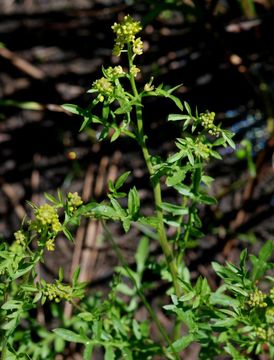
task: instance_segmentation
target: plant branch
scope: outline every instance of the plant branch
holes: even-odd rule
[[[116,254],[120,262],[126,271],[134,286],[140,298],[157,327],[159,331],[163,338],[169,346],[173,353],[176,360],[180,359],[177,354],[168,335],[166,331],[162,325],[154,311],[146,299],[145,296],[142,291],[139,287],[135,279],[132,275],[129,267],[128,264],[119,248],[116,243],[112,235],[107,226],[103,220],[101,220],[102,225],[107,235],[107,239],[108,239]]]
[[[159,236],[159,241],[164,254],[169,269],[172,277],[173,287],[174,285],[175,294],[179,297],[181,294],[180,288],[177,277],[178,277],[178,271],[175,259],[170,245],[167,238],[163,220],[163,214],[161,206],[162,204],[162,198],[160,182],[156,180],[153,184],[153,189],[156,208],[156,214],[159,222],[157,231]],[[136,114],[138,135],[137,138],[140,146],[142,150],[143,156],[147,166],[150,176],[154,175],[154,171],[153,166],[151,162],[151,157],[147,148],[145,140],[145,136],[143,126],[142,106],[136,104]],[[134,77],[134,75],[130,73],[130,81],[133,93],[136,98],[140,97],[139,96]],[[133,57],[131,47],[129,43],[128,48],[128,55],[129,69],[131,69],[133,65]]]

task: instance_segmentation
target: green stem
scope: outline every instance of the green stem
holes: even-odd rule
[[[163,218],[163,213],[161,208],[162,202],[161,187],[159,181],[155,181],[153,184],[153,189],[156,208],[156,213],[159,223],[157,231],[158,231],[160,245],[162,249],[168,266],[171,274],[175,293],[178,297],[181,295],[181,292],[177,277],[178,277],[178,272],[176,262],[170,245],[167,238]],[[145,138],[144,134],[143,123],[142,108],[140,105],[136,105],[136,114],[138,134],[138,142],[141,147],[144,159],[146,163],[150,176],[154,176],[154,171],[149,152],[145,142]],[[140,97],[139,96],[134,77],[134,75],[130,73],[130,81],[133,93],[136,98]],[[132,52],[130,44],[128,46],[128,55],[129,69],[131,69],[133,65],[133,59]]]
[[[113,249],[114,249],[119,260],[123,267],[126,271],[134,286],[140,298],[157,327],[164,340],[166,341],[170,348],[176,360],[180,359],[177,354],[167,333],[150,305],[146,299],[145,296],[142,291],[139,287],[137,283],[135,278],[132,275],[129,267],[122,253],[116,243],[113,237],[104,221],[102,220],[101,222],[105,231],[107,235],[107,237],[111,244]]]

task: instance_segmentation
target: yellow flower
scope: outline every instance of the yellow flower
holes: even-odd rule
[[[49,239],[48,241],[47,239],[46,246],[48,251],[53,251],[55,250],[55,246],[54,239]]]
[[[137,75],[140,71],[141,70],[137,67],[135,66],[137,65],[133,65],[130,70],[130,72],[135,78]]]
[[[110,96],[112,93],[114,89],[113,86],[109,80],[104,77],[102,77],[94,82],[92,86],[95,89],[100,93],[103,95],[105,95]]]
[[[136,39],[135,40],[135,36],[142,28],[139,21],[135,21],[131,16],[127,15],[120,24],[115,23],[112,27],[113,30],[116,35],[115,44],[113,51],[114,56],[120,56],[121,52],[124,48],[125,44],[131,43],[133,47],[133,51],[136,56],[142,54],[143,44],[140,38]]]
[[[73,193],[69,192],[67,198],[67,202],[68,208],[70,212],[74,212],[77,208],[83,204],[83,202],[81,198],[76,191]]]
[[[52,206],[48,204],[45,204],[38,208],[35,213],[37,221],[37,226],[40,231],[42,226],[43,227],[47,226],[49,227],[56,233],[62,230],[62,227],[60,222],[59,221],[58,215],[56,209]]]

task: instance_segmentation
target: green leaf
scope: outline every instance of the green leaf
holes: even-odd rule
[[[207,205],[213,205],[218,203],[217,199],[213,197],[206,195],[201,195],[199,196],[199,200],[202,204],[203,203]]]
[[[55,197],[48,193],[44,193],[44,195],[46,199],[54,204],[58,204],[59,202]]]
[[[167,97],[171,99],[182,112],[183,110],[183,106],[180,99],[177,97],[173,95],[168,95]]]
[[[227,130],[223,130],[222,133],[223,138],[224,138],[229,145],[234,149],[236,148],[234,141],[233,142],[232,138],[234,135],[233,133]]]
[[[192,112],[190,107],[188,103],[185,101],[184,103],[185,109],[186,107],[187,113],[190,114],[188,115],[192,117]]]
[[[182,114],[170,114],[168,117],[168,121],[174,121],[187,120],[192,118],[188,115]]]
[[[78,115],[82,115],[82,117],[85,113],[87,111],[77,105],[73,104],[63,104],[61,107],[65,110],[72,113]]]
[[[71,233],[67,228],[68,227],[63,226],[62,229],[63,232],[66,237],[69,241],[72,241],[73,239],[73,237]]]
[[[191,165],[195,165],[193,164],[195,163],[193,155],[191,151],[188,151],[187,154],[188,159]]]
[[[173,187],[181,194],[181,195],[192,198],[194,197],[193,193],[192,193],[190,188],[187,186],[182,184],[178,184]]]
[[[273,240],[269,240],[264,244],[259,252],[259,260],[263,261],[267,261],[271,256],[273,251],[273,247],[274,243]]]
[[[168,157],[167,162],[169,163],[173,163],[181,159],[181,158],[186,156],[186,150],[184,149],[182,150],[181,150],[178,152]]]
[[[118,115],[121,114],[130,113],[132,108],[132,106],[130,102],[126,102],[117,109],[116,109],[114,113]]]
[[[236,319],[232,318],[229,318],[225,319],[221,319],[214,322],[213,327],[224,328],[228,328],[236,325],[239,322]]]
[[[93,349],[94,345],[93,344],[88,342],[85,346],[84,352],[83,355],[83,360],[91,360],[92,358]]]
[[[19,270],[14,273],[12,277],[13,281],[14,280],[29,272],[34,266],[34,264],[28,265],[30,264],[23,264],[19,269]]]
[[[130,190],[128,196],[128,211],[131,217],[135,220],[139,213],[140,205],[140,200],[138,192],[136,188],[135,187],[131,189]]]
[[[121,134],[121,130],[120,128],[116,128],[112,136],[111,137],[110,142],[113,142],[118,139]]]
[[[1,306],[1,309],[6,310],[11,310],[18,309],[22,308],[23,304],[23,302],[21,301],[14,300],[10,300],[8,301]]]
[[[119,176],[114,185],[116,190],[117,190],[122,187],[123,183],[124,184],[131,172],[129,171],[126,172]]]
[[[147,237],[142,237],[140,241],[137,249],[135,259],[136,257],[137,269],[137,273],[141,274],[144,270],[145,266],[145,263],[148,257],[149,253],[149,241]]]
[[[189,209],[181,206],[165,202],[164,201],[161,205],[161,207],[163,210],[173,214],[174,215],[187,215],[189,213]]]
[[[86,336],[80,335],[70,330],[69,330],[62,328],[58,328],[53,330],[53,332],[58,336],[67,341],[76,343],[87,344],[89,340]]]
[[[116,291],[129,296],[133,296],[135,294],[135,290],[134,288],[130,288],[129,286],[124,283],[119,283],[116,288]]]
[[[131,225],[131,219],[128,217],[126,217],[122,219],[122,222],[123,228],[126,234],[129,230]]]
[[[80,209],[76,212],[77,214],[87,216],[99,218],[106,218],[115,220],[119,219],[119,217],[116,210],[112,207],[108,205],[103,203],[99,204],[94,203],[90,203],[90,204],[82,206],[81,208],[81,212],[79,214],[78,212]]]
[[[234,299],[233,298],[229,296],[219,292],[216,292],[211,294],[210,299],[211,304],[216,305],[225,306],[232,306],[233,308],[237,308],[239,305],[239,301]]]
[[[174,87],[166,91],[170,94],[171,94],[178,89],[183,86],[183,83],[182,83],[178,85],[177,85]]]
[[[113,207],[113,208],[121,220],[126,217],[126,213],[124,209],[121,206],[117,200],[113,198],[110,199],[110,200]]]
[[[111,346],[107,346],[105,349],[105,351],[104,360],[115,360],[115,353],[112,347]]]
[[[92,121],[92,118],[90,117],[86,117],[85,115],[84,120],[85,121],[83,121],[79,130],[79,132],[83,131]]]
[[[190,345],[195,339],[195,338],[193,334],[189,334],[177,340],[172,344],[173,348],[176,352],[180,352]],[[169,346],[168,351],[170,351],[171,353],[172,350]]]
[[[174,172],[171,176],[167,176],[166,181],[167,186],[173,186],[177,184],[182,182],[184,179],[186,175],[186,171],[185,169],[181,169],[179,168],[178,170]]]
[[[193,174],[192,182],[193,184],[193,192],[194,194],[198,194],[199,189],[201,181],[202,175],[202,171],[201,167],[197,167],[199,168],[196,168]]]

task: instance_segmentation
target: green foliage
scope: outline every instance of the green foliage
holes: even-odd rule
[[[215,113],[209,112],[199,113],[196,108],[194,112],[188,103],[181,101],[174,93],[177,88],[169,89],[161,85],[153,85],[153,78],[139,91],[135,79],[140,70],[134,63],[136,56],[142,54],[143,42],[135,35],[142,29],[139,23],[127,15],[122,23],[113,26],[116,37],[113,53],[117,56],[126,53],[128,58],[128,71],[119,66],[102,69],[102,77],[94,82],[89,92],[94,96],[86,110],[72,104],[63,105],[64,109],[83,118],[81,130],[91,125],[99,132],[98,140],[116,141],[119,137],[128,136],[139,145],[150,176],[154,199],[152,216],[145,216],[137,186],[132,186],[127,192],[122,189],[131,176],[129,171],[120,175],[116,181],[109,181],[107,199],[99,203],[95,201],[84,204],[78,193],[69,193],[65,196],[59,191],[56,197],[45,193],[48,202],[38,207],[34,204],[30,204],[33,209],[33,219],[25,219],[11,246],[4,242],[0,244],[0,277],[1,359],[55,359],[57,354],[64,353],[69,342],[81,345],[84,360],[92,359],[94,348],[99,347],[103,349],[105,359],[152,359],[156,357],[168,359],[180,359],[180,353],[195,341],[201,345],[200,359],[212,359],[220,355],[228,355],[232,359],[251,359],[254,354],[267,354],[274,358],[274,297],[273,278],[266,273],[274,267],[269,258],[273,251],[273,241],[266,242],[257,256],[251,254],[247,263],[247,252],[243,251],[238,265],[213,263],[212,267],[222,282],[214,292],[210,287],[206,278],[200,278],[195,282],[190,281],[190,275],[184,261],[185,251],[204,236],[199,211],[201,206],[216,204],[217,200],[209,195],[208,188],[213,179],[206,174],[206,165],[212,159],[222,159],[217,150],[221,146],[235,147],[232,133],[215,124]],[[85,284],[78,282],[80,268],[76,269],[70,283],[64,283],[62,268],[57,279],[49,283],[37,276],[37,266],[44,261],[45,252],[55,250],[55,244],[61,232],[73,242],[73,232],[83,217],[97,219],[102,222],[105,232],[105,237],[110,243],[120,263],[111,282],[109,295],[105,296],[85,292]],[[168,121],[179,122],[180,134],[175,143],[175,151],[164,158],[152,156],[147,148],[143,125],[143,98],[148,97],[164,97],[172,101],[179,112],[168,116]],[[146,279],[145,272],[153,270],[167,285],[172,302],[164,306],[165,312],[175,315],[174,334],[168,334],[159,320],[157,311],[149,304],[146,295],[155,290],[155,281]],[[117,221],[127,233],[133,225],[140,229],[145,235],[140,238],[135,255],[135,266],[129,266],[106,224],[111,221]],[[41,325],[36,319],[38,311],[44,306],[57,327],[52,331]],[[150,239],[158,240],[162,253],[162,261],[158,266],[150,252]],[[172,203],[163,198],[162,189],[163,184],[177,194],[178,202]],[[64,317],[63,308],[65,300],[73,306],[73,315],[69,319]],[[147,310],[147,321],[139,321],[137,314],[142,305]],[[156,325],[158,337],[151,337],[151,321]],[[187,334],[181,335],[182,324],[187,328]],[[173,227],[172,235],[167,235],[167,227]]]

